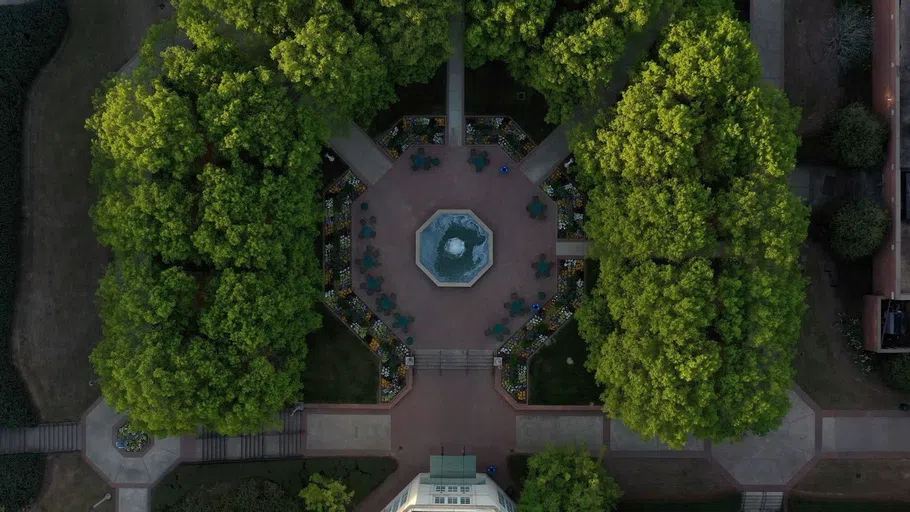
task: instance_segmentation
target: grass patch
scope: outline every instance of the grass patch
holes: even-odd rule
[[[617,512],[663,512],[671,510],[674,512],[739,512],[741,505],[741,495],[731,495],[708,502],[622,502],[618,505]]]
[[[557,127],[544,121],[547,105],[542,95],[531,87],[520,83],[513,78],[504,62],[494,61],[475,69],[465,69],[465,116],[490,115],[503,115],[512,117],[535,143],[539,144]],[[524,99],[519,99],[519,93],[524,93]]]
[[[444,64],[437,69],[436,73],[428,83],[413,83],[406,86],[396,86],[395,91],[399,101],[387,109],[377,114],[370,123],[368,128],[364,128],[368,135],[374,139],[391,127],[402,117],[412,115],[446,115],[446,65]]]
[[[534,355],[531,361],[529,370],[530,388],[529,403],[543,405],[588,405],[592,403],[599,404],[602,390],[597,384],[593,374],[585,369],[584,364],[587,357],[587,345],[579,334],[577,321],[573,318],[556,333],[552,342]],[[573,364],[566,362],[571,357]]]
[[[22,115],[28,89],[36,75],[58,47],[67,23],[67,12],[62,0],[40,0],[23,5],[0,7],[0,236],[3,240],[0,244],[0,427],[17,427],[35,424],[36,417],[21,379],[11,360],[9,346],[18,272],[20,201],[20,181],[22,134]]]
[[[184,497],[195,499],[206,489],[217,488],[219,493],[229,492],[234,488],[246,485],[250,479],[268,480],[277,484],[292,497],[296,496],[312,474],[320,473],[332,479],[337,479],[355,492],[354,503],[361,501],[385,480],[398,466],[393,458],[317,458],[210,464],[185,464],[178,467],[164,478],[154,489],[152,495],[152,510],[156,512],[168,512],[178,510]]]
[[[308,351],[303,380],[304,401],[308,403],[378,403],[379,381],[379,362],[364,343],[334,315],[321,305],[323,317],[323,326],[307,336]]]
[[[831,501],[817,500],[794,496],[788,499],[787,507],[790,512],[893,512],[906,511],[910,507],[910,503],[863,501]]]
[[[45,457],[40,454],[16,454],[0,456],[0,510],[16,511],[23,510],[37,499],[42,487],[45,464]]]

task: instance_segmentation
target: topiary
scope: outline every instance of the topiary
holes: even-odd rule
[[[836,123],[831,142],[832,149],[840,163],[847,167],[856,168],[872,167],[883,163],[888,135],[887,124],[865,105],[857,102],[844,107],[836,116]]]
[[[887,210],[870,199],[863,199],[843,205],[836,213],[831,223],[831,245],[836,254],[845,259],[852,260],[872,255],[881,245],[890,224]]]
[[[902,392],[910,392],[910,355],[905,354],[889,358],[884,364],[884,379],[887,385]]]

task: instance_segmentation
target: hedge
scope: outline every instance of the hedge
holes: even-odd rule
[[[38,72],[53,54],[62,38],[67,22],[66,8],[62,0],[39,0],[29,4],[0,7],[0,427],[32,425],[36,419],[25,388],[12,362],[9,343],[18,271],[20,203],[20,180],[22,133],[22,115],[28,88]]]
[[[18,511],[36,501],[42,487],[45,464],[45,457],[40,454],[27,454],[5,455],[0,456],[0,510]]]

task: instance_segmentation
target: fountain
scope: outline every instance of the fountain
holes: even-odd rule
[[[492,265],[492,255],[493,237],[492,232],[471,210],[439,210],[417,230],[417,264],[439,287],[471,287]]]

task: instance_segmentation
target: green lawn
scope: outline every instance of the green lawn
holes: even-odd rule
[[[587,357],[587,345],[577,331],[577,322],[573,317],[555,336],[551,344],[536,353],[531,360],[529,370],[530,388],[529,403],[544,405],[587,405],[591,403],[601,403],[600,396],[602,390],[595,381],[593,374],[585,369],[584,364]],[[568,364],[567,359],[572,358],[572,364]]]
[[[303,381],[304,394],[303,400],[308,403],[378,403],[379,384],[379,361],[362,341],[323,306],[323,327],[307,336],[308,351]]]
[[[512,117],[533,140],[539,145],[556,127],[543,121],[547,108],[546,102],[540,93],[528,86],[520,83],[513,79],[504,62],[498,61],[488,63],[476,69],[465,69],[465,115],[503,115]],[[518,99],[518,93],[524,93],[524,99]]]
[[[790,497],[787,504],[789,512],[904,512],[910,509],[910,503],[865,501],[830,501],[814,500],[798,497]]]
[[[226,484],[240,485],[249,479],[262,479],[275,482],[291,496],[296,496],[312,474],[321,473],[330,478],[339,480],[355,492],[354,503],[361,501],[385,480],[398,466],[393,458],[310,458],[304,459],[209,464],[185,464],[178,467],[164,478],[154,489],[152,495],[152,511],[165,512],[174,509],[186,495],[219,486],[223,492]]]
[[[387,109],[377,114],[368,127],[363,128],[371,137],[375,138],[390,128],[402,117],[412,115],[446,115],[446,65],[441,65],[432,79],[427,84],[415,83],[404,86],[396,86],[395,91],[399,101]]]

